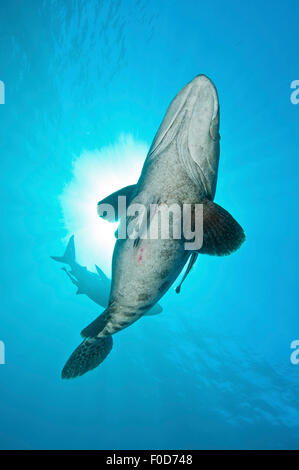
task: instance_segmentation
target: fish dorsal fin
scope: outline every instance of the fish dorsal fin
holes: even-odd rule
[[[181,281],[175,290],[177,292],[175,293],[180,293],[182,284],[185,280],[190,272],[196,261],[198,256],[198,253],[195,252],[191,254],[187,268]]]
[[[245,240],[245,235],[243,229],[233,217],[225,209],[211,201],[205,201],[203,208],[203,243],[201,249],[198,250],[199,253],[220,256],[228,255],[237,250]]]
[[[128,206],[131,200],[137,185],[131,185],[123,188],[115,192],[98,202],[98,215],[105,220],[109,222],[115,222],[119,219],[118,208],[118,199],[121,195],[126,197],[126,206]],[[100,206],[106,204],[112,206],[115,212],[111,213],[104,209],[104,213],[101,209]]]

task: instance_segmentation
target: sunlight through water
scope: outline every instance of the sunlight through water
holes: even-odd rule
[[[99,218],[97,214],[97,205],[98,201],[124,186],[137,183],[148,148],[146,143],[136,140],[130,135],[121,135],[115,143],[94,151],[85,151],[78,157],[74,157],[71,180],[65,186],[60,197],[65,227],[68,233],[64,240],[65,244],[69,237],[74,233],[77,261],[93,270],[95,265],[99,265],[109,276],[111,271],[111,260],[115,239],[114,233],[117,227],[117,223],[109,223]]]

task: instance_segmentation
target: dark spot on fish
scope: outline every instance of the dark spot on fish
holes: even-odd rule
[[[153,303],[149,303],[149,304],[139,307],[140,310],[143,311],[144,311],[151,308],[153,305]]]
[[[141,301],[145,301],[149,299],[150,298],[149,294],[141,294],[138,296],[138,300]]]
[[[168,275],[168,271],[165,271],[165,270],[160,273],[160,278],[163,279],[167,277]]]
[[[169,281],[166,281],[160,286],[159,291],[161,292],[165,290],[169,285]]]
[[[165,259],[167,259],[171,257],[171,253],[173,253],[169,250],[162,250],[160,254],[161,257]]]
[[[135,310],[131,312],[126,312],[126,317],[131,318],[135,316],[136,316],[136,314]]]

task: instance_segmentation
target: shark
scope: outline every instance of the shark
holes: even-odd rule
[[[71,281],[77,288],[76,294],[78,295],[83,294],[100,306],[105,308],[108,306],[110,289],[111,287],[111,281],[99,266],[95,265],[96,272],[89,271],[86,267],[79,264],[76,259],[75,248],[74,235],[72,235],[67,244],[64,254],[61,256],[51,256],[52,259],[58,262],[63,263],[69,266],[70,270],[69,270],[64,267],[62,269],[67,275]],[[157,303],[153,308],[146,312],[146,315],[155,315],[162,312],[162,307]]]
[[[83,340],[70,356],[62,371],[62,378],[67,379],[78,377],[95,368],[103,362],[112,349],[114,335],[137,321],[163,297],[178,277],[186,264],[189,263],[185,275],[189,273],[200,255],[225,256],[237,251],[245,240],[244,230],[231,214],[214,201],[218,176],[220,149],[219,121],[220,117],[218,93],[214,84],[206,75],[200,74],[184,86],[173,99],[167,110],[146,157],[139,179],[136,184],[121,189],[101,200],[98,205],[98,214],[109,222],[119,219],[117,238],[113,253],[111,288],[107,307],[97,318],[81,331]],[[197,243],[192,243],[192,236],[195,241],[197,231],[190,230],[190,234],[177,236],[183,220],[173,213],[171,220],[171,228],[167,237],[160,229],[157,236],[147,236],[155,224],[157,218],[152,215],[151,210],[154,206],[154,215],[173,205],[179,207],[182,214],[186,206],[190,207],[190,226],[203,228]],[[127,210],[124,214],[119,209],[120,198],[126,198]],[[144,208],[142,222],[136,207]],[[108,212],[102,208],[113,207],[115,211]]]

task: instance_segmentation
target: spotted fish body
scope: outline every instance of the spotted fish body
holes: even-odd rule
[[[110,307],[105,314],[108,320],[106,326],[97,336],[112,334],[129,325],[142,316],[146,310],[150,308],[164,295],[174,282],[183,268],[190,254],[184,247],[184,239],[175,239],[171,238],[166,240],[160,238],[156,240],[141,238],[137,243],[132,239],[117,240],[113,256],[112,275],[112,284],[110,296]],[[132,204],[142,204],[148,208],[150,204],[167,205],[199,202],[202,198],[201,193],[183,170],[182,165],[177,159],[176,152],[169,149],[164,154],[160,155],[145,166],[136,189],[136,196],[132,199]],[[168,163],[172,166],[173,174],[168,180],[160,177]],[[89,335],[94,333],[88,330],[84,333]],[[120,223],[126,223],[125,219]]]
[[[202,252],[210,254],[228,254],[238,248],[244,239],[243,231],[237,222],[223,209],[213,203],[216,187],[219,156],[219,108],[217,92],[212,82],[205,75],[199,75],[181,90],[170,105],[155,137],[144,164],[138,183],[123,192],[130,195],[130,205],[142,204],[149,213],[152,203],[158,207],[188,204],[204,204],[204,235]],[[164,295],[179,275],[190,255],[190,251],[185,250],[185,238],[176,239],[171,231],[171,236],[167,239],[162,238],[152,239],[140,237],[135,239],[118,239],[115,246],[112,264],[112,283],[108,308],[93,322],[82,331],[82,336],[86,338],[74,352],[66,364],[62,375],[67,378],[77,376],[95,367],[102,362],[112,347],[111,335],[127,327],[137,320]],[[124,225],[132,230],[138,226],[137,217],[129,219],[123,217],[120,221],[120,230]],[[121,191],[103,200],[113,204],[117,195],[122,195]],[[174,227],[182,221],[174,217],[172,221]],[[89,360],[87,353],[88,349],[93,360]]]

